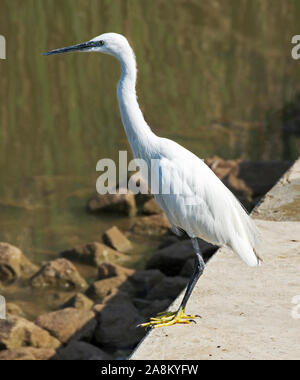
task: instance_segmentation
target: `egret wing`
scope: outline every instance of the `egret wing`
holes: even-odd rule
[[[192,237],[199,237],[218,245],[224,245],[232,248],[250,265],[257,265],[257,259],[254,249],[258,243],[258,234],[256,226],[239,202],[231,192],[204,162],[196,156],[179,145],[169,140],[164,139],[164,147],[161,153],[161,157],[157,162],[155,181],[160,191],[155,195],[155,199],[166,214],[170,222],[174,226],[184,230]]]

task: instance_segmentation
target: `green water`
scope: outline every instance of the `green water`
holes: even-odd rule
[[[51,49],[85,41],[104,32],[118,32],[127,36],[135,50],[139,67],[138,96],[146,119],[156,133],[174,139],[203,158],[217,154],[226,158],[281,159],[283,154],[281,109],[295,98],[300,88],[300,62],[291,58],[291,36],[300,33],[300,0],[216,0],[212,1],[186,0],[0,0],[0,34],[7,38],[7,60],[0,62],[0,239],[19,246],[37,263],[56,255],[61,249],[100,238],[104,229],[116,223],[126,230],[128,223],[127,219],[106,215],[97,218],[85,213],[85,202],[94,191],[97,177],[95,167],[98,160],[105,157],[117,159],[119,150],[129,149],[121,123],[116,101],[116,86],[120,73],[119,63],[111,57],[94,54],[78,54],[43,58],[42,53]],[[298,154],[296,142],[290,155]]]

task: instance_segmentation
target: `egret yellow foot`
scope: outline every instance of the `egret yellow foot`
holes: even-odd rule
[[[196,323],[195,318],[199,317],[201,316],[195,315],[185,315],[185,313],[184,309],[179,309],[178,311],[174,312],[164,312],[160,313],[155,317],[150,318],[150,322],[144,323],[138,326],[145,327],[157,328],[159,327],[170,326],[177,323],[181,324],[185,324]]]

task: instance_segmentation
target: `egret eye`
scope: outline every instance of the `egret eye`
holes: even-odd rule
[[[99,41],[99,46],[103,46],[104,45],[104,41],[102,40]]]

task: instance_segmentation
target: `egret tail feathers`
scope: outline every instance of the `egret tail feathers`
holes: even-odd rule
[[[249,243],[249,241],[241,239],[242,238],[237,237],[233,243],[232,248],[248,266],[253,267],[260,266],[262,262],[262,260],[257,254],[255,248],[252,247]]]

